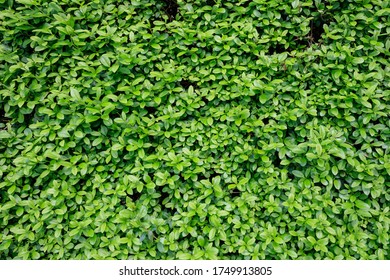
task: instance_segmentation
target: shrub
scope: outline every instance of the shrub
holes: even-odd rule
[[[84,1],[0,0],[0,259],[389,259],[390,192],[389,121],[389,2],[361,0],[328,1],[224,0],[180,0]]]

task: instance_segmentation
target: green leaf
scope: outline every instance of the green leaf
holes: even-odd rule
[[[262,94],[261,93],[260,98],[259,100],[261,104],[264,104],[269,100],[270,96],[271,95],[266,94]]]
[[[292,172],[295,177],[299,178],[303,178],[304,176],[304,175],[301,171],[297,170],[293,170]]]
[[[92,146],[98,146],[103,140],[103,138],[99,137],[97,138],[92,142]]]
[[[32,0],[15,0],[16,2],[21,4],[28,5],[37,5],[37,2]]]
[[[249,118],[250,114],[250,110],[248,109],[244,109],[241,114],[244,119],[245,119]]]
[[[337,157],[344,159],[346,158],[346,155],[344,151],[339,148],[332,148],[329,150],[329,154],[330,153]]]
[[[205,255],[207,259],[217,259],[217,257],[219,250],[217,248],[210,246],[208,246],[205,251]]]
[[[356,65],[356,64],[360,64],[364,62],[364,59],[360,57],[356,57],[352,59],[352,63]]]
[[[8,249],[12,243],[12,241],[10,240],[4,240],[6,241],[2,241],[0,244],[0,251],[4,251]]]
[[[316,242],[317,242],[315,238],[311,236],[308,236],[307,239],[312,245],[316,244]]]
[[[107,67],[107,68],[111,66],[111,62],[108,56],[106,55],[102,55],[100,59],[100,62],[103,66]]]
[[[8,132],[4,130],[2,132],[0,129],[0,139],[5,139],[13,137],[11,136],[13,135]]]
[[[320,144],[316,144],[316,151],[319,156],[321,155],[323,150],[321,145]]]
[[[112,146],[112,150],[115,151],[122,150],[123,148],[123,146],[121,144],[117,143]]]
[[[79,131],[75,131],[74,135],[78,138],[83,138],[84,136],[83,132]]]
[[[70,93],[72,97],[76,100],[80,100],[81,98],[78,90],[72,87],[70,89]]]
[[[10,231],[15,234],[20,235],[25,234],[26,232],[26,230],[22,228],[11,228]]]
[[[337,179],[335,180],[334,181],[334,187],[339,190],[341,187],[341,181]]]
[[[214,240],[216,233],[216,229],[215,228],[211,228],[209,234],[209,238],[210,240]]]
[[[336,231],[332,228],[331,227],[327,227],[326,230],[329,234],[334,235],[336,235]]]
[[[303,185],[305,186],[303,187],[309,188],[311,185],[311,181],[309,179],[305,179]]]
[[[287,253],[292,259],[296,259],[298,256],[298,255],[295,251],[291,250],[288,250]]]
[[[278,236],[279,237],[275,237],[274,241],[278,244],[283,244],[284,242],[282,238]]]
[[[64,128],[63,130],[62,128],[62,130],[58,132],[58,136],[60,136],[62,138],[66,138],[70,137],[70,135],[68,131]]]
[[[298,7],[300,3],[300,1],[299,0],[295,0],[292,2],[292,6],[294,9]]]
[[[192,255],[189,253],[182,252],[178,252],[176,255],[176,259],[181,260],[190,260],[192,259]]]
[[[199,235],[198,235],[197,239],[199,246],[204,247],[205,245],[205,240],[203,236]]]
[[[86,123],[90,123],[95,121],[101,118],[98,116],[90,115],[86,115],[85,118]]]
[[[355,203],[356,207],[360,209],[369,210],[371,208],[370,205],[360,200],[356,200]]]

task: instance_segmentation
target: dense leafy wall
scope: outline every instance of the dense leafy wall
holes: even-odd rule
[[[346,1],[294,0],[188,1],[180,0],[86,1],[0,0],[0,259],[7,259],[178,259],[389,259],[390,192],[389,47],[389,1],[350,0]]]

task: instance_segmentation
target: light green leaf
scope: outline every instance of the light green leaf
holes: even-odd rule
[[[360,209],[368,210],[370,209],[370,205],[360,200],[356,200],[355,203],[356,207]]]
[[[352,59],[352,63],[355,64],[360,64],[364,62],[364,59],[360,57],[356,57]]]
[[[101,64],[106,67],[110,67],[111,66],[111,62],[108,56],[106,55],[102,55],[100,59]]]
[[[294,9],[298,7],[300,3],[300,1],[299,0],[295,0],[292,2],[292,6]]]

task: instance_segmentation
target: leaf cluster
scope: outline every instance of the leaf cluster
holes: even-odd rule
[[[191,0],[71,1],[0,0],[0,259],[389,259],[390,196],[389,41],[389,1],[252,0]]]

